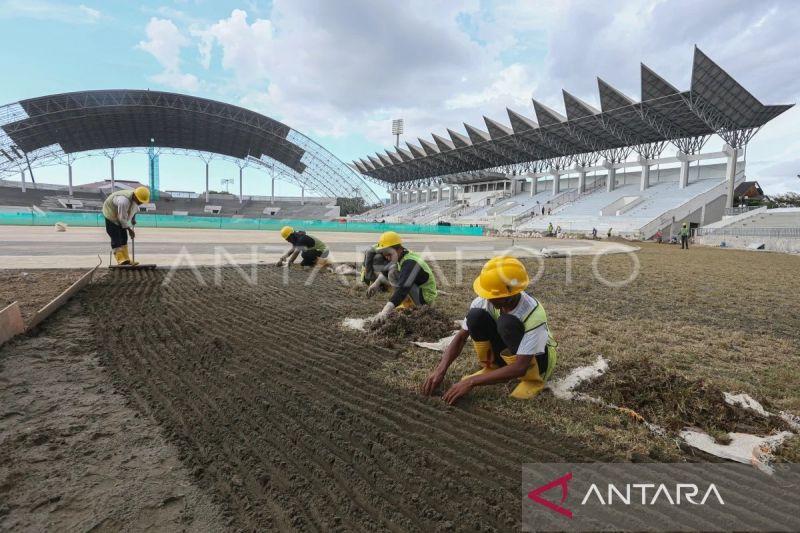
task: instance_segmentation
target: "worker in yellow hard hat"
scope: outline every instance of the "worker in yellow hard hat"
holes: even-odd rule
[[[449,405],[467,394],[473,387],[506,382],[516,379],[520,380],[510,395],[518,399],[531,399],[541,391],[554,370],[557,358],[555,341],[549,329],[545,312],[540,302],[525,291],[529,284],[529,278],[524,266],[518,259],[508,256],[499,256],[488,261],[472,285],[478,297],[473,300],[462,327],[446,349],[440,361],[421,386],[423,395],[431,395],[442,382],[449,367],[462,351],[467,339],[471,337],[480,368],[477,372],[465,376],[442,396]]]
[[[300,254],[301,260],[301,266],[315,266],[321,268],[332,265],[328,260],[329,250],[326,244],[321,240],[310,235],[303,231],[295,231],[291,226],[284,226],[280,231],[281,237],[291,244],[291,248],[278,260],[277,266],[283,266],[284,262],[288,260],[288,265],[292,265]]]
[[[105,219],[106,231],[111,240],[111,246],[116,260],[119,265],[134,265],[138,263],[131,261],[128,251],[128,235],[131,239],[135,239],[135,232],[133,227],[136,223],[136,214],[139,210],[139,205],[150,202],[150,192],[147,187],[141,186],[134,189],[120,190],[111,193],[104,202],[102,208],[102,213]]]
[[[380,313],[370,318],[371,321],[382,320],[391,314],[395,308],[402,308],[417,305],[433,305],[438,295],[435,277],[430,267],[419,255],[404,247],[400,235],[393,231],[388,231],[382,234],[377,245],[377,252],[383,255],[385,259],[389,264],[389,279],[394,289],[393,294]]]

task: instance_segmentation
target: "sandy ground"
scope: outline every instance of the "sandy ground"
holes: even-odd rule
[[[190,473],[181,463],[179,449],[167,442],[162,431],[142,406],[131,406],[126,398],[114,390],[108,372],[101,367],[91,339],[92,326],[80,302],[72,302],[44,325],[35,336],[18,338],[0,350],[0,531],[224,531],[227,523],[219,507],[191,481]]]
[[[161,266],[197,264],[195,265],[273,263],[289,248],[276,231],[141,228],[137,232],[136,257],[140,262],[155,263]],[[0,226],[0,269],[69,268],[90,268],[101,262],[109,264],[109,243],[104,228],[73,227],[62,233],[50,227],[14,226]],[[603,241],[543,239],[520,239],[413,234],[403,236],[410,248],[425,255],[441,260],[475,259],[488,258],[505,250],[519,256],[533,256],[541,253],[542,248],[565,251],[577,255],[587,255],[634,249],[623,244]],[[360,262],[365,249],[377,242],[377,233],[312,232],[330,246],[332,259],[339,262]]]
[[[0,310],[15,301],[19,302],[23,319],[27,321],[33,314],[56,297],[84,274],[87,270],[57,269],[59,270],[38,269],[26,271],[0,269]]]

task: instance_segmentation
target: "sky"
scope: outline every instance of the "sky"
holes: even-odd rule
[[[403,117],[408,141],[462,129],[465,122],[484,129],[483,115],[508,125],[506,107],[533,118],[532,97],[563,113],[562,88],[598,108],[597,76],[638,100],[641,61],[682,90],[689,89],[693,47],[697,45],[765,104],[788,104],[800,102],[800,0],[563,0],[300,0],[246,1],[192,0],[116,2],[49,0],[0,0],[0,68],[4,74],[0,89],[0,105],[47,94],[80,90],[118,88],[163,90],[191,94],[247,107],[283,122],[317,141],[345,162],[392,147],[391,119]],[[758,180],[769,195],[800,188],[800,108],[795,107],[764,127],[747,148],[748,178]],[[164,154],[160,169],[162,189],[200,191],[204,186],[204,162],[195,158]],[[109,161],[101,156],[78,160],[73,167],[76,184],[110,178]],[[147,156],[129,153],[116,159],[116,178],[147,181]],[[232,163],[218,160],[211,163],[211,188],[222,189],[221,178],[237,178],[231,191],[238,191],[238,168]],[[244,194],[269,194],[265,173],[248,168],[244,172]],[[66,183],[66,167],[50,167],[34,171],[39,182]],[[276,194],[298,194],[294,186],[280,183]],[[713,151],[723,143],[715,138],[706,146]]]

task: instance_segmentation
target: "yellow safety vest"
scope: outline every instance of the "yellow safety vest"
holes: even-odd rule
[[[114,203],[114,199],[121,196],[127,197],[133,206],[134,190],[121,190],[111,193],[105,200],[102,207],[102,213],[105,218],[118,225],[119,223],[117,207]]]

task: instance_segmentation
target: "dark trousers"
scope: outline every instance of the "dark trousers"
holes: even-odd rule
[[[477,308],[471,308],[466,317],[466,325],[471,338],[476,341],[490,341],[495,359],[495,364],[499,367],[507,365],[500,355],[504,349],[508,349],[511,355],[517,355],[517,351],[525,333],[524,324],[514,315],[501,314],[496,322],[490,313],[483,309]],[[546,352],[542,354],[536,354],[537,363],[542,375],[547,370],[548,356]]]
[[[389,264],[382,254],[375,254],[372,260],[371,270],[365,273],[363,281],[365,284],[370,285],[375,282],[379,274],[386,273]]]
[[[315,249],[309,249],[301,252],[301,266],[314,266],[318,258],[323,257],[327,257],[329,252],[326,249],[323,253]]]
[[[682,235],[681,238],[681,249],[688,249],[689,247],[688,236],[684,235]]]
[[[106,231],[111,240],[111,248],[114,249],[127,245],[128,239],[128,231],[121,226],[105,218]]]

